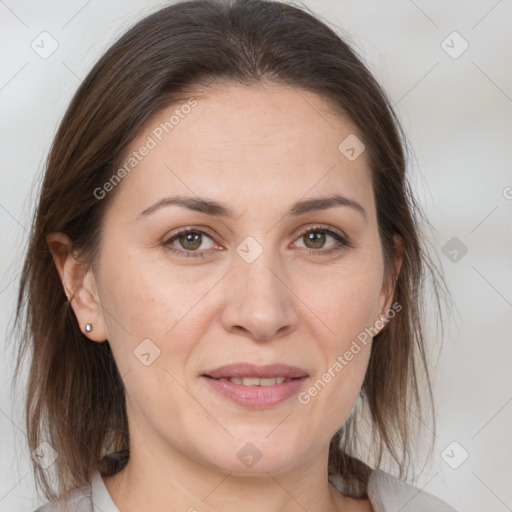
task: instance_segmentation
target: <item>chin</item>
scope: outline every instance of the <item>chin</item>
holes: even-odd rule
[[[297,465],[302,456],[303,443],[291,444],[284,439],[278,438],[272,442],[265,438],[266,433],[259,436],[246,436],[240,441],[231,443],[221,451],[218,443],[214,454],[210,450],[208,461],[222,471],[239,476],[268,476],[267,473],[276,474],[288,471]]]

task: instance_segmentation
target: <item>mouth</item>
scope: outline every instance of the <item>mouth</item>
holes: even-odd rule
[[[248,363],[239,363],[225,366],[210,370],[201,375],[215,391],[239,405],[255,408],[263,408],[271,406],[283,401],[298,392],[310,375],[304,370],[294,366],[278,364],[259,366]]]

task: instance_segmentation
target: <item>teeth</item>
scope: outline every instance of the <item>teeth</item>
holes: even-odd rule
[[[260,385],[260,380],[259,378],[245,377],[244,376],[242,384],[246,386],[256,386]]]
[[[268,386],[275,385],[277,381],[275,377],[273,378],[260,378],[259,381],[260,379],[259,385],[262,386]]]
[[[253,377],[245,377],[243,378],[234,377],[227,379],[221,379],[224,380],[228,380],[234,383],[238,384],[242,384],[246,386],[271,386],[276,384],[280,384],[291,379],[286,379],[283,377],[259,378]]]

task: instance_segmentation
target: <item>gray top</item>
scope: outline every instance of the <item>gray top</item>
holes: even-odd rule
[[[374,512],[456,512],[455,509],[436,497],[400,480],[393,476],[379,469],[374,469],[370,474],[367,490],[368,497],[372,505]],[[95,471],[91,483],[81,488],[73,489],[68,495],[67,499],[62,498],[58,501],[52,502],[39,508],[34,512],[120,512],[114,503],[98,471]],[[331,476],[330,482],[341,492],[341,483]]]

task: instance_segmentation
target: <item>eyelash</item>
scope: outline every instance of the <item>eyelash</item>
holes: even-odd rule
[[[301,238],[310,233],[319,233],[326,234],[335,239],[338,243],[336,246],[325,250],[320,249],[316,250],[306,250],[307,254],[318,256],[329,255],[340,252],[345,249],[354,247],[351,242],[334,231],[318,226],[308,228],[301,232],[298,238]],[[211,238],[213,238],[203,231],[194,229],[186,228],[176,233],[170,238],[166,240],[163,244],[167,250],[184,257],[192,257],[196,258],[201,257],[205,257],[205,251],[188,251],[183,249],[181,250],[171,247],[170,244],[180,237],[189,234],[203,234]]]

